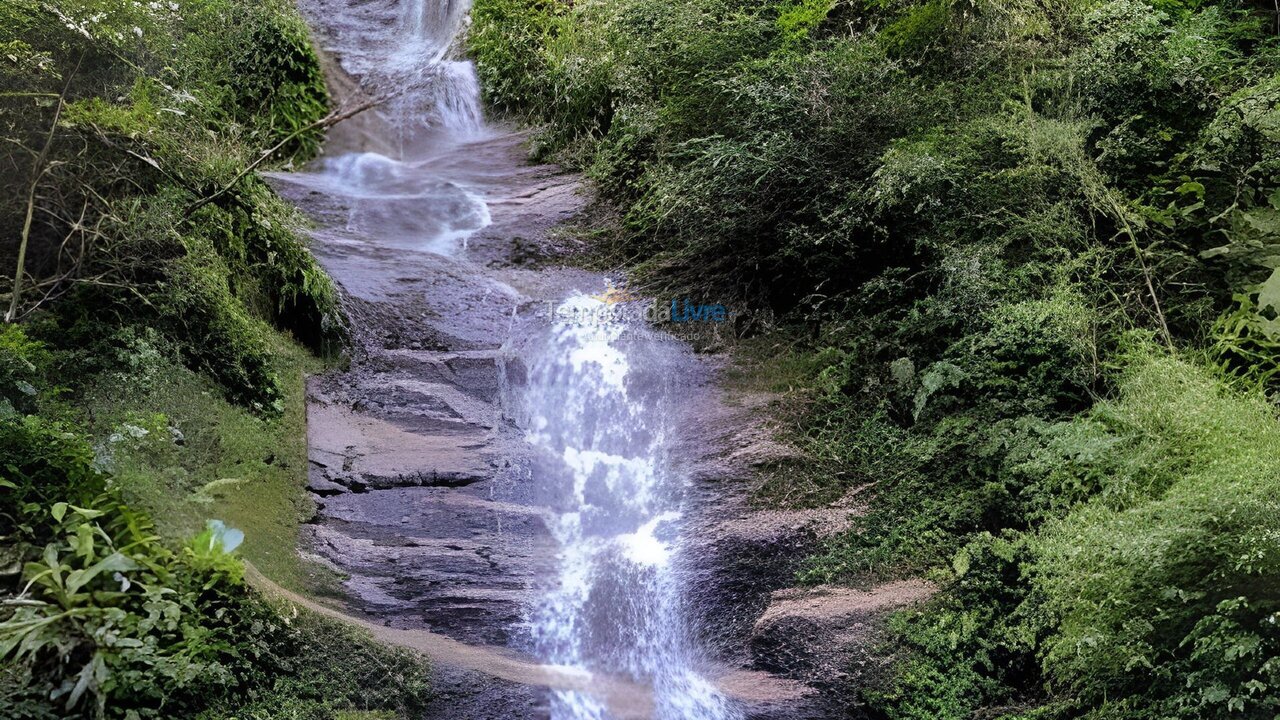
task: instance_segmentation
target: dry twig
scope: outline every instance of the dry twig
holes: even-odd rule
[[[69,75],[62,91],[58,98],[53,118],[42,149],[33,166],[32,177],[28,195],[25,217],[21,235],[10,306],[5,316],[5,322],[13,322],[16,317],[22,289],[22,283],[25,272],[25,263],[39,182],[49,167],[47,163],[48,157],[71,82],[77,72],[83,59],[82,54],[75,67]]]
[[[347,109],[339,108],[319,120],[292,132],[275,145],[261,153],[259,157],[240,172],[228,183],[217,191],[193,203],[183,210],[184,217],[188,217],[197,210],[213,202],[228,192],[241,180],[292,140],[304,133],[319,129],[326,129],[390,100],[393,95],[362,103],[352,108]]]

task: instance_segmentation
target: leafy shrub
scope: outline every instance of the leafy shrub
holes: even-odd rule
[[[109,718],[220,717],[292,707],[308,709],[303,717],[330,717],[341,709],[389,710],[406,716],[421,712],[429,696],[423,661],[407,652],[386,650],[361,635],[310,616],[291,618],[250,593],[242,584],[242,565],[228,554],[239,540],[219,522],[183,545],[174,547],[157,536],[148,518],[120,502],[118,490],[96,468],[87,442],[63,428],[30,418],[0,420],[0,508],[7,553],[26,561],[20,578],[6,580],[7,608],[0,616],[0,657],[6,669],[0,681],[0,709],[11,718]]]
[[[867,693],[870,703],[889,718],[964,718],[979,712],[1046,717],[1187,718],[1270,717],[1276,712],[1271,692],[1280,633],[1275,628],[1276,599],[1275,508],[1275,410],[1257,395],[1243,396],[1225,388],[1211,372],[1140,343],[1127,351],[1128,364],[1118,400],[1098,405],[1087,417],[1057,426],[1050,453],[1024,456],[1021,469],[1031,481],[1020,494],[1051,503],[1029,505],[1024,515],[1042,518],[1043,526],[977,535],[952,555],[947,570],[934,572],[947,583],[945,591],[923,608],[903,611],[891,627],[904,647],[892,679]]]
[[[1274,657],[1280,650],[1275,614],[1280,611],[1280,555],[1271,541],[1280,531],[1277,519],[1280,437],[1275,410],[1259,396],[1236,396],[1223,390],[1216,378],[1191,364],[1158,356],[1138,359],[1129,371],[1119,400],[1099,411],[1114,431],[1139,448],[1130,454],[1144,458],[1142,466],[1127,465],[1097,498],[1048,526],[1034,544],[1037,561],[1033,582],[1056,629],[1042,647],[1044,666],[1056,688],[1098,708],[1098,715],[1124,716],[1139,711],[1186,718],[1269,717],[1278,710],[1272,688],[1277,680]]]
[[[1116,442],[1101,427],[1091,423],[1049,422],[1031,415],[992,422],[969,413],[958,413],[934,425],[927,433],[896,430],[877,418],[856,429],[860,438],[839,442],[862,453],[853,478],[877,482],[868,513],[856,531],[832,540],[808,562],[800,577],[807,582],[832,582],[893,577],[946,564],[964,545],[981,536],[1023,530],[1066,513],[1073,505],[1097,494],[1106,482],[1106,472],[1093,466]]]
[[[1083,30],[1091,42],[1071,57],[1074,78],[1078,78],[1083,111],[1100,114],[1105,123],[1096,131],[1100,166],[1124,185],[1144,186],[1149,176],[1159,174],[1215,112],[1224,95],[1234,92],[1250,75],[1250,62],[1240,59],[1240,35],[1256,31],[1256,20],[1237,21],[1222,8],[1210,7],[1177,21],[1147,4],[1131,1],[1102,3],[1085,21]]]
[[[167,281],[161,310],[175,325],[171,333],[182,339],[181,349],[190,362],[219,381],[232,397],[243,401],[260,410],[278,411],[279,387],[268,362],[262,330],[232,293],[229,283],[229,274],[216,255],[198,245],[189,248],[192,254],[174,264]]]
[[[50,362],[50,354],[43,344],[28,337],[19,326],[6,325],[0,328],[0,414],[29,413],[35,410],[38,394],[37,383]]]
[[[1088,406],[1088,392],[1093,379],[1090,370],[1093,314],[1078,297],[1068,292],[1047,299],[1001,304],[986,314],[987,328],[982,332],[968,335],[947,350],[941,362],[925,369],[923,376],[928,380],[934,368],[950,366],[958,371],[960,376],[943,382],[958,382],[957,392],[983,398],[995,413],[1009,418],[1025,414],[1048,415],[1074,411]],[[945,395],[944,387],[925,387],[915,394],[913,413],[917,421],[932,404],[937,415],[938,395]],[[964,400],[954,398],[951,406]]]
[[[23,317],[46,310],[57,318],[41,328],[67,330],[95,344],[125,325],[157,326],[194,367],[211,370],[231,397],[270,413],[276,393],[253,323],[270,320],[320,350],[341,338],[342,326],[334,288],[307,250],[297,217],[258,178],[238,176],[265,148],[289,140],[275,164],[315,153],[322,134],[314,126],[328,103],[318,63],[300,19],[288,3],[229,0],[183,3],[38,3],[22,1],[5,5],[0,44],[12,45],[14,60],[0,68],[0,82],[16,90],[0,99],[0,125],[7,141],[0,217],[21,228],[32,178],[39,178],[26,263],[26,274],[48,286],[21,298],[17,307]],[[38,338],[59,349],[70,349],[58,331]],[[48,142],[46,167],[31,167]],[[16,242],[0,246],[0,255],[15,257]],[[192,213],[199,200],[217,194],[217,200]],[[174,292],[190,282],[188,297]]]
[[[910,7],[902,16],[892,22],[881,32],[880,37],[891,53],[897,56],[918,56],[928,51],[934,46],[947,41],[947,30],[951,23],[951,0],[929,0],[921,4]]]
[[[6,446],[26,451],[27,457],[6,467],[6,513],[17,521],[9,541],[30,548],[16,596],[20,599],[0,623],[0,657],[28,669],[37,694],[64,707],[67,713],[102,716],[110,700],[125,702],[149,717],[174,694],[203,692],[226,678],[217,657],[231,649],[216,629],[230,599],[210,589],[237,580],[235,564],[208,554],[218,548],[198,543],[183,554],[173,553],[160,542],[146,519],[118,502],[92,463],[92,453],[82,439],[31,418],[0,422],[0,434]]]
[[[0,536],[8,546],[25,541],[41,543],[52,533],[40,516],[59,501],[86,507],[106,489],[105,480],[94,466],[95,458],[91,447],[68,427],[33,416],[0,418]]]
[[[322,135],[318,129],[306,130],[324,115],[329,100],[317,56],[309,41],[308,30],[300,18],[279,4],[264,5],[231,5],[222,17],[203,16],[192,19],[192,27],[204,29],[217,22],[230,22],[234,31],[218,39],[226,67],[222,74],[238,79],[232,88],[234,102],[226,109],[232,119],[255,128],[261,145],[265,146],[274,140],[294,137],[290,144],[283,149],[286,157],[309,157],[318,153]]]
[[[791,4],[780,7],[776,24],[783,37],[785,44],[793,45],[809,37],[816,28],[824,22],[837,3],[830,0],[800,0]]]
[[[999,707],[1008,712],[1025,701],[1014,688],[1035,687],[1040,675],[1034,654],[1035,636],[1027,629],[1027,618],[1017,612],[1027,601],[1026,591],[1019,583],[1021,567],[1030,557],[1024,540],[985,536],[975,539],[956,554],[948,574],[948,591],[924,608],[903,611],[890,618],[891,633],[906,647],[896,672],[888,683],[870,690],[867,697],[871,706],[892,720],[960,720],[973,717],[980,708]]]
[[[540,79],[546,71],[544,45],[557,30],[556,16],[568,9],[556,3],[543,3],[536,0],[487,0],[474,3],[471,16],[474,28],[468,35],[468,44],[476,59],[478,69],[485,79],[482,88],[489,105],[511,113],[524,113],[543,101]]]
[[[1242,293],[1235,296],[1236,306],[1221,316],[1213,328],[1214,344],[1213,351],[1222,370],[1227,374],[1243,378],[1248,384],[1267,389],[1275,389],[1280,378],[1280,338],[1275,320],[1264,314],[1276,298],[1263,290],[1256,293]]]
[[[255,657],[255,664],[273,669],[270,679],[255,682],[244,696],[235,697],[196,716],[200,720],[222,720],[230,716],[246,720],[343,719],[346,711],[361,711],[391,718],[422,717],[432,696],[424,659],[408,650],[384,648],[361,633],[308,613],[296,614],[266,605],[245,629],[246,653]]]
[[[264,182],[255,179],[243,181],[243,193],[225,207],[203,209],[197,216],[201,235],[208,238],[227,265],[228,277],[235,296],[258,317],[269,319],[315,351],[325,351],[342,339],[345,328],[334,285],[306,246],[297,240],[305,231],[305,221],[295,209],[276,196]]]
[[[46,679],[46,696],[71,711],[96,708],[91,714],[102,716],[109,702],[114,705],[127,701],[147,717],[157,713],[147,711],[182,693],[200,693],[227,680],[217,656],[232,649],[197,617],[206,612],[210,621],[216,604],[200,603],[199,583],[212,587],[224,581],[219,575],[189,577],[176,566],[179,561],[162,548],[146,522],[123,507],[112,507],[109,500],[100,500],[84,508],[56,502],[50,509],[60,541],[47,544],[39,558],[28,562],[22,577],[27,583],[21,596],[26,602],[0,625],[0,656],[32,666],[36,677]],[[141,591],[129,592],[135,583]]]

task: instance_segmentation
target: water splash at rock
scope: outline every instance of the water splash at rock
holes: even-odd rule
[[[344,69],[359,77],[368,94],[385,98],[374,112],[375,121],[337,127],[334,134],[355,136],[329,145],[350,148],[349,152],[333,155],[292,180],[348,201],[347,233],[374,238],[389,246],[449,254],[466,245],[468,237],[491,223],[486,199],[468,183],[468,178],[439,165],[440,156],[494,135],[483,116],[478,81],[473,64],[459,56],[458,37],[467,25],[469,3],[464,0],[414,0],[398,5],[377,2],[351,9],[352,16],[340,18],[352,26],[335,39]]]
[[[735,720],[742,715],[695,669],[700,662],[682,611],[679,566],[672,561],[680,548],[683,484],[667,458],[668,424],[676,387],[663,375],[670,346],[643,325],[575,320],[555,323],[530,361],[521,401],[530,443],[538,450],[532,476],[556,514],[551,530],[559,543],[558,576],[531,612],[530,627],[535,652],[551,664],[612,676],[624,676],[652,687],[655,720]],[[564,689],[553,694],[552,720],[605,720],[611,716],[598,697]],[[582,295],[566,300],[556,317],[575,318],[601,317],[602,302]]]

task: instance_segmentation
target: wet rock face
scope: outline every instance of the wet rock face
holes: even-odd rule
[[[306,529],[314,552],[350,576],[345,585],[353,604],[392,623],[434,629],[466,642],[507,645],[536,579],[546,576],[555,551],[538,509],[528,504],[522,433],[503,415],[500,401],[504,361],[500,348],[513,330],[534,319],[517,317],[530,300],[510,287],[490,256],[481,268],[465,258],[392,250],[367,237],[335,237],[326,229],[316,234],[315,252],[353,303],[355,345],[349,368],[311,379],[308,386],[309,487],[318,498],[318,512]],[[546,168],[522,170],[519,138],[509,136],[493,141],[505,145],[509,174],[503,182],[520,184],[516,194],[575,181]],[[516,206],[524,232],[551,226],[573,212],[579,199],[565,192],[560,205]],[[280,187],[306,210],[313,203],[333,204],[334,198],[292,194],[290,184]],[[545,276],[525,285],[553,294],[563,289],[559,282]],[[492,235],[471,240],[478,250],[502,239]],[[565,282],[581,276],[567,270]]]
[[[867,590],[839,587],[788,588],[771,593],[769,605],[753,626],[750,640],[756,665],[804,682],[832,697],[848,694],[860,684],[879,679],[883,660],[874,647],[881,638],[882,620],[886,613],[926,599],[935,591],[932,585],[920,580],[905,580],[883,584]]]
[[[739,516],[717,522],[707,522],[695,530],[689,541],[696,550],[690,553],[693,566],[689,570],[699,579],[691,584],[691,605],[697,610],[699,619],[696,625],[707,646],[745,666],[772,671],[755,663],[747,639],[756,620],[768,605],[770,591],[791,586],[803,560],[815,547],[817,539],[812,529],[801,525],[794,528],[767,528],[755,517],[764,513],[741,511]]]
[[[746,705],[747,715],[751,719],[798,720],[862,717],[858,694],[862,688],[882,681],[888,664],[879,646],[884,640],[884,620],[890,612],[927,597],[931,590],[926,586],[906,589],[890,594],[830,588],[794,588],[794,572],[778,572],[779,568],[794,568],[797,561],[813,550],[814,534],[798,531],[771,561],[756,565],[756,561],[770,556],[753,540],[741,537],[725,539],[703,559],[710,580],[694,595],[708,640],[724,658],[764,676],[792,682],[801,690],[784,701],[764,700]]]
[[[501,404],[509,389],[526,381],[520,341],[546,322],[546,306],[576,291],[604,288],[603,276],[552,264],[565,253],[549,231],[582,209],[577,180],[553,167],[526,165],[522,137],[508,132],[420,147],[403,159],[395,118],[372,111],[334,129],[329,147],[372,158],[363,181],[394,181],[387,188],[341,185],[324,172],[277,177],[277,188],[317,223],[312,249],[342,290],[352,325],[351,366],[308,381],[309,488],[316,498],[316,514],[305,527],[304,552],[342,574],[349,607],[390,628],[429,630],[475,647],[524,649],[523,623],[531,601],[554,575],[556,547],[532,490],[530,449]],[[671,449],[689,479],[684,548],[688,611],[708,657],[709,675],[754,718],[830,718],[850,716],[849,693],[882,613],[927,594],[927,588],[904,588],[857,598],[830,591],[819,600],[791,587],[801,562],[825,538],[847,527],[855,506],[805,511],[758,511],[746,501],[752,473],[793,453],[759,422],[769,410],[755,398],[731,407],[702,379],[684,404],[687,443]],[[443,656],[436,659],[437,718],[452,720],[539,720],[548,716],[545,688],[497,678]],[[304,0],[303,5],[327,48],[383,41],[394,35],[397,3]],[[489,222],[448,252],[425,252],[408,230],[440,223],[441,196],[469,213],[468,199],[482,198]],[[330,57],[327,62],[337,96],[381,88],[378,78],[359,77]],[[361,46],[354,67],[370,67],[379,48]]]
[[[716,431],[703,445],[717,449],[709,453],[687,448],[682,453],[688,474],[694,479],[692,503],[697,506],[697,521],[688,533],[690,572],[694,574],[689,601],[705,644],[720,658],[752,672],[749,682],[758,683],[764,678],[798,689],[777,700],[765,693],[745,705],[748,719],[804,720],[865,717],[859,703],[859,689],[883,681],[889,660],[882,651],[885,620],[891,612],[928,598],[935,588],[919,580],[897,581],[869,588],[797,587],[797,573],[826,540],[853,529],[864,508],[866,487],[855,489],[830,507],[786,510],[762,509],[751,503],[750,491],[761,468],[797,458],[795,451],[779,441],[767,423],[771,413],[769,396],[732,395],[715,399],[699,407],[700,422]]]
[[[848,623],[849,618],[821,621],[802,612],[778,615],[774,611],[780,593],[788,593],[804,560],[831,531],[822,512],[800,511],[761,511],[738,507],[723,513],[724,519],[706,523],[701,529],[697,561],[703,581],[691,585],[696,589],[689,600],[698,613],[700,630],[708,646],[733,664],[771,677],[793,682],[801,691],[782,701],[764,700],[746,705],[748,719],[799,720],[848,717],[857,686],[849,681],[849,664],[856,662],[857,648],[869,647],[870,634],[863,632],[865,623]]]
[[[603,276],[551,265],[563,252],[547,231],[582,208],[576,179],[549,167],[527,166],[521,136],[493,132],[483,138],[414,146],[400,155],[395,118],[373,111],[334,131],[328,148],[349,153],[315,172],[277,178],[279,190],[315,220],[313,251],[341,288],[352,325],[351,365],[308,382],[309,487],[316,497],[317,512],[305,529],[306,553],[341,573],[349,607],[395,629],[429,630],[473,646],[521,649],[528,646],[523,623],[532,600],[554,576],[555,546],[532,490],[530,450],[501,405],[509,387],[526,382],[521,340],[543,329],[545,308],[578,290],[603,289]],[[437,658],[438,717],[453,720],[531,720],[548,716],[546,689],[497,679],[470,665],[451,663],[446,655]],[[356,59],[355,63],[328,62],[338,91],[378,93],[383,79],[358,75],[379,48],[348,46],[392,41],[394,25],[379,21],[394,4],[309,0],[303,3],[326,47],[338,47]],[[450,201],[464,214],[482,197],[489,223],[444,252],[416,244],[414,229],[439,226]]]

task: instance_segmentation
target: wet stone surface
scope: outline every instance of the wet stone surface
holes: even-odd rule
[[[605,278],[558,262],[567,253],[552,231],[584,206],[578,179],[552,166],[528,165],[523,135],[482,123],[472,74],[449,50],[466,5],[390,1],[303,0],[302,7],[316,32],[334,94],[341,102],[399,91],[396,99],[332,129],[324,156],[303,172],[273,176],[277,189],[315,221],[313,252],[340,287],[352,325],[350,364],[308,382],[309,485],[318,510],[304,528],[304,551],[342,574],[347,607],[389,628],[429,630],[473,646],[529,651],[528,610],[556,573],[557,543],[549,529],[550,512],[531,483],[532,451],[503,402],[511,387],[527,382],[526,339],[546,327],[546,306],[573,293],[602,291]],[[691,618],[706,652],[706,673],[753,718],[838,717],[838,704],[809,688],[827,689],[856,658],[858,628],[882,610],[924,596],[923,589],[819,603],[784,595],[802,558],[822,539],[844,527],[852,510],[760,514],[745,501],[751,472],[786,451],[751,421],[763,407],[726,408],[711,383],[715,362],[680,389],[680,422],[693,429],[671,447],[674,468],[688,478],[686,541],[681,553]],[[549,716],[546,689],[502,679],[436,658],[437,718],[460,720],[533,720]]]

